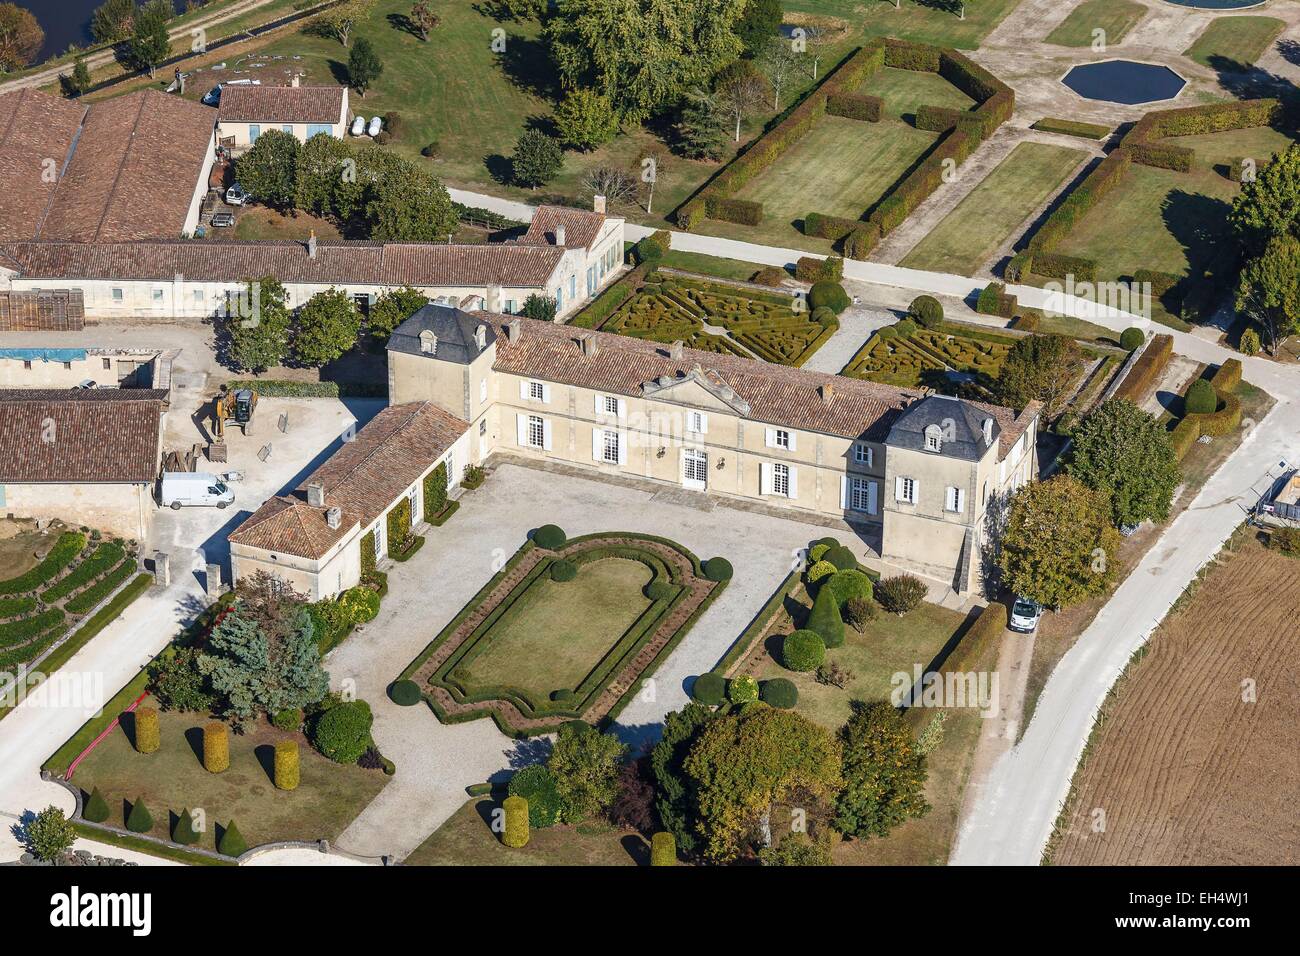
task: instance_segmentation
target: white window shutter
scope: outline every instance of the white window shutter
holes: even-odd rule
[[[627,461],[627,434],[621,431],[618,435],[618,465],[626,465]]]
[[[771,448],[777,447],[776,440],[776,430],[768,427],[765,432],[766,447]]]
[[[874,466],[874,450],[872,447],[868,446],[866,450],[866,457],[867,455],[866,463],[869,468]]]
[[[904,496],[904,479],[900,476],[896,476],[896,500],[901,501],[906,500]]]
[[[594,411],[597,416],[601,415],[604,411],[603,404],[605,397],[604,395],[597,393],[594,397]]]
[[[912,498],[910,499],[911,503],[916,504],[920,501],[919,481],[913,479],[912,488]]]
[[[761,485],[760,492],[764,495],[771,495],[773,492],[773,465],[770,463],[760,463],[760,471]]]
[[[543,421],[543,449],[549,452],[552,448],[552,422],[548,419]]]
[[[592,454],[593,460],[599,462],[603,460],[602,455],[603,429],[598,428],[593,428],[592,433]]]
[[[525,401],[529,400],[530,394],[530,384],[528,380],[520,380],[520,398]]]
[[[626,401],[620,397],[617,401],[617,415],[619,419],[625,419],[627,416],[627,410]]]
[[[550,385],[542,382],[542,399],[543,403],[550,404]]]
[[[793,453],[796,449],[797,439],[796,433],[791,429],[788,433],[788,442],[789,440],[788,450]]]
[[[788,469],[788,497],[792,499],[797,499],[798,495],[797,484],[797,469],[793,466]]]
[[[878,508],[878,484],[873,481],[868,482],[868,513],[872,515],[877,514]]]
[[[521,414],[517,414],[517,442],[519,446],[524,447],[528,446],[528,427],[527,416]]]
[[[841,508],[847,510],[849,507],[849,480],[847,476],[840,476],[840,500]]]
[[[960,488],[956,490],[956,511],[959,513],[964,513],[965,497],[965,490]]]
[[[708,434],[708,416],[701,412],[698,417],[699,423],[699,430],[700,434]]]

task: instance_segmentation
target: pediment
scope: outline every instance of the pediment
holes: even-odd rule
[[[643,394],[649,397],[704,409],[734,413],[747,416],[750,410],[749,403],[718,378],[697,366],[683,376],[665,376],[642,383]]]

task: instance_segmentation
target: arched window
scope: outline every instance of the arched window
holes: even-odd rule
[[[925,448],[927,451],[940,452],[942,447],[942,429],[936,423],[926,427],[924,432],[925,438]]]

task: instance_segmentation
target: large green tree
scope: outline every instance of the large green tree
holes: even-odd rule
[[[360,328],[360,315],[353,299],[344,292],[333,288],[316,294],[299,310],[297,330],[294,340],[294,356],[304,365],[320,367],[342,356],[356,344]]]
[[[715,161],[723,157],[727,151],[729,138],[724,114],[713,93],[699,88],[692,88],[685,93],[682,105],[675,128],[681,152],[689,158]]]
[[[998,563],[1006,586],[1014,592],[1050,607],[1065,607],[1104,592],[1117,575],[1117,554],[1120,538],[1113,525],[1110,504],[1104,492],[1093,490],[1069,475],[1059,475],[1046,481],[1032,482],[1018,490],[1011,499],[1007,524],[998,543]]]
[[[334,211],[336,203],[335,197],[346,175],[355,178],[356,164],[352,149],[346,141],[320,132],[308,139],[298,152],[296,157],[294,206],[320,216]]]
[[[624,122],[635,124],[675,104],[689,87],[704,87],[719,68],[735,59],[744,48],[734,29],[748,0],[558,0],[543,30],[556,69],[566,89],[591,88],[606,95]]]
[[[126,39],[131,35],[136,11],[136,0],[107,0],[93,12],[90,27],[92,36],[100,43],[116,43]]]
[[[58,859],[75,843],[77,833],[72,823],[67,819],[63,810],[53,805],[49,805],[43,810],[35,814],[31,820],[22,826],[22,834],[24,845],[39,861],[48,862]]]
[[[1291,233],[1281,233],[1270,237],[1261,254],[1246,263],[1239,276],[1235,305],[1262,328],[1268,341],[1269,351],[1274,354],[1283,339],[1300,331],[1300,242]]]
[[[251,148],[237,159],[235,166],[236,176],[241,186],[259,202],[276,209],[292,208],[297,198],[297,166],[301,145],[296,136],[277,129],[269,129],[261,134]]]
[[[383,72],[384,66],[373,46],[367,38],[363,36],[357,38],[350,51],[348,61],[349,84],[362,97]]]
[[[747,55],[754,56],[766,46],[769,41],[777,36],[783,17],[780,0],[747,0],[735,27],[735,31],[744,46]]]
[[[33,14],[11,2],[0,3],[0,72],[22,69],[32,63],[44,45],[44,32]]]
[[[1106,494],[1110,500],[1112,519],[1116,525],[1135,524],[1145,520],[1162,522],[1168,519],[1174,491],[1181,479],[1178,463],[1163,425],[1132,402],[1122,399],[1110,399],[1091,413],[1075,431],[1066,472],[1088,487]]]
[[[926,761],[909,727],[898,710],[886,700],[855,702],[853,713],[840,732],[842,751],[844,786],[836,799],[834,825],[841,833],[852,837],[887,836],[892,829],[908,819],[924,815],[930,808],[923,795],[927,776]]]
[[[403,287],[384,292],[371,308],[369,318],[369,328],[372,335],[385,338],[391,335],[395,328],[430,301],[426,295],[410,287]]]
[[[692,702],[680,711],[670,713],[666,716],[661,737],[652,749],[650,763],[656,786],[655,808],[663,828],[674,835],[678,849],[687,854],[696,851],[698,840],[694,825],[693,793],[683,765],[695,740],[706,725],[715,718],[713,711]]]
[[[134,14],[131,37],[128,42],[128,55],[131,62],[137,69],[147,71],[150,77],[154,76],[154,71],[170,54],[170,38],[167,24],[175,13],[170,0],[149,0]]]
[[[512,177],[518,185],[535,188],[552,180],[559,172],[563,163],[563,157],[558,141],[541,130],[531,129],[521,134],[515,146],[512,158]]]
[[[230,296],[225,321],[229,337],[229,360],[234,367],[253,372],[259,372],[282,364],[288,352],[291,320],[285,288],[275,277],[268,276],[249,281],[240,297]]]
[[[448,192],[441,182],[423,170],[411,166],[403,177],[387,179],[376,185],[373,198],[367,207],[371,238],[377,241],[392,242],[431,242],[445,239],[457,229],[458,219]]]
[[[1259,171],[1254,180],[1243,184],[1241,191],[1234,201],[1229,220],[1242,240],[1249,255],[1259,255],[1273,238],[1289,233],[1300,237],[1300,144],[1294,144]]]
[[[1075,339],[1062,335],[1035,335],[1020,338],[1010,349],[993,388],[996,400],[1001,404],[1021,410],[1032,400],[1043,402],[1049,416],[1054,414],[1066,399],[1081,370],[1083,361],[1082,353]]]
[[[618,131],[619,122],[607,96],[588,89],[576,89],[566,93],[555,113],[555,122],[559,137],[565,146],[584,151],[592,150],[609,141]]]
[[[618,792],[618,775],[620,763],[628,748],[616,738],[588,726],[565,725],[561,728],[547,763],[562,804],[562,817],[566,823],[579,823],[603,812],[613,801]]]

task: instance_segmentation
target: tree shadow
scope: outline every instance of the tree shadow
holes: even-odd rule
[[[1227,225],[1231,204],[1223,200],[1179,189],[1168,194],[1161,205],[1161,215],[1166,228],[1182,248],[1189,265],[1191,275],[1200,276],[1210,264],[1236,256],[1229,248],[1234,246]],[[1180,282],[1162,297],[1162,302],[1168,309],[1168,302],[1180,302],[1185,292],[1186,282]]]
[[[122,822],[122,826],[126,825],[134,806],[134,803],[128,799],[124,797],[121,802]]]
[[[125,712],[119,715],[119,725],[126,736],[132,748],[135,749],[137,744],[136,735],[137,722],[135,711],[130,712]]]
[[[351,77],[347,64],[331,58],[327,62],[327,66],[334,81],[341,86],[345,86],[349,85]]]
[[[407,15],[399,13],[391,13],[386,16],[387,21],[395,30],[406,33],[418,39],[422,39],[421,34],[419,30],[412,19]]]
[[[541,39],[518,36],[512,34],[502,53],[498,54],[498,62],[504,75],[516,88],[553,103],[558,101],[562,94],[558,74],[554,68],[545,42]]]
[[[501,185],[510,185],[513,180],[513,163],[510,157],[497,153],[484,157],[484,166],[493,181]]]
[[[1281,56],[1289,63],[1300,66],[1300,41],[1287,38],[1277,40],[1276,46]]]
[[[630,834],[620,838],[620,845],[633,861],[639,866],[648,866],[650,862],[650,846],[642,836],[635,834]]]

